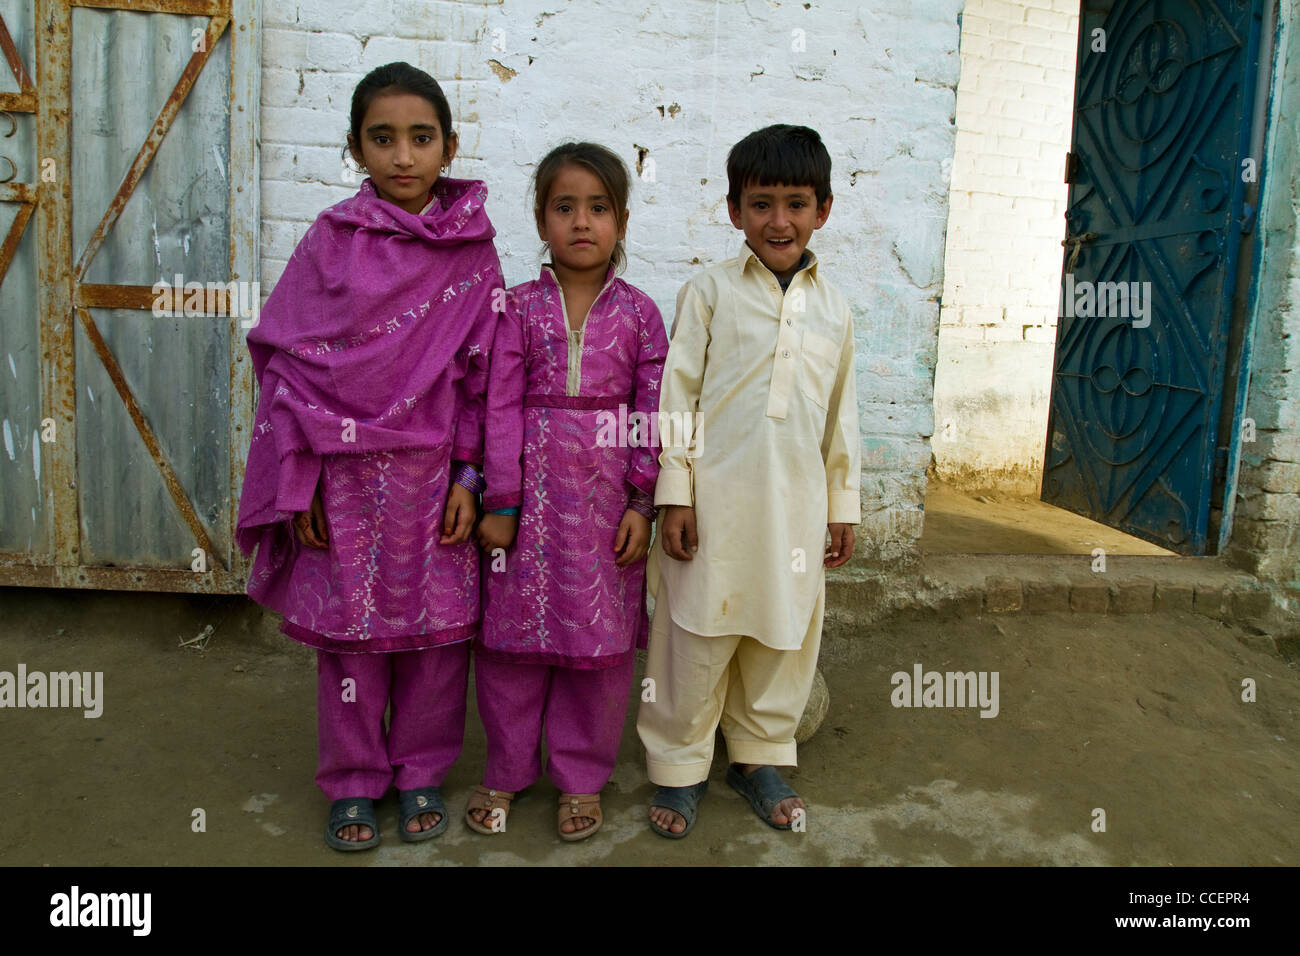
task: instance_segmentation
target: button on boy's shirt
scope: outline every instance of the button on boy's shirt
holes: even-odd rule
[[[703,636],[748,635],[775,649],[797,649],[807,630],[824,580],[823,557],[827,523],[858,523],[860,465],[851,314],[843,297],[819,272],[815,256],[793,278],[783,296],[777,278],[745,242],[738,257],[698,273],[680,291],[660,399],[661,469],[656,488],[655,504],[695,506],[700,548],[689,562],[658,556],[659,573],[669,591],[672,619],[681,627]],[[678,420],[692,423],[695,446],[689,449],[671,427]]]

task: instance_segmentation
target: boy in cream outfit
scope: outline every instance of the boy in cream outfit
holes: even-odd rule
[[[770,826],[788,830],[805,808],[774,767],[796,765],[795,729],[809,696],[820,642],[825,592],[823,567],[836,567],[850,560],[859,513],[860,452],[853,364],[853,327],[848,305],[805,249],[813,231],[825,224],[831,210],[830,158],[816,131],[779,124],[752,133],[731,149],[727,162],[730,218],[746,237],[737,257],[695,275],[680,291],[663,378],[659,412],[696,423],[694,447],[665,439],[654,504],[663,508],[659,537],[666,561],[653,554],[659,578],[645,675],[654,680],[654,699],[641,703],[637,728],[647,752],[649,778],[660,787],[650,809],[651,829],[677,839],[689,833],[707,785],[715,732],[720,722],[732,763],[726,779]]]

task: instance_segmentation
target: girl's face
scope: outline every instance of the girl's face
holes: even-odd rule
[[[614,203],[599,178],[587,168],[576,165],[567,165],[562,168],[552,184],[542,210],[542,221],[538,224],[539,237],[548,243],[554,264],[572,271],[599,271],[601,275],[607,270],[617,242],[624,238],[628,213],[625,209],[620,222],[616,216]]]
[[[393,91],[378,94],[371,102],[362,121],[359,142],[349,133],[349,146],[353,157],[369,174],[380,197],[415,215],[429,202],[429,193],[440,174],[440,167],[450,164],[455,155],[457,143],[455,135],[446,139],[432,102],[414,93]]]

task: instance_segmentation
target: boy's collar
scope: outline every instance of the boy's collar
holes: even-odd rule
[[[762,261],[746,240],[742,240],[742,246],[737,261],[739,274],[743,277],[751,260],[764,269],[771,271]],[[817,279],[818,269],[818,262],[817,258],[810,248],[805,248],[804,253],[806,260],[799,271],[808,270],[809,278],[815,283]]]

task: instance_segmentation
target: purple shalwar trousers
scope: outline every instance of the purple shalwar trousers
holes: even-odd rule
[[[382,798],[392,784],[402,791],[439,785],[461,752],[465,720],[470,642],[463,642],[415,651],[365,654],[339,654],[318,650],[318,720],[320,755],[316,782],[330,801],[357,797]],[[384,717],[391,701],[389,727],[385,730]]]
[[[541,664],[504,662],[476,654],[475,673],[477,704],[487,738],[487,756],[483,784],[490,789],[518,792],[541,777],[541,743],[544,725],[548,756],[546,773],[562,793],[584,794],[599,793],[613,773],[625,720],[635,661],[633,653],[627,653],[625,661],[608,669],[583,669]]]

